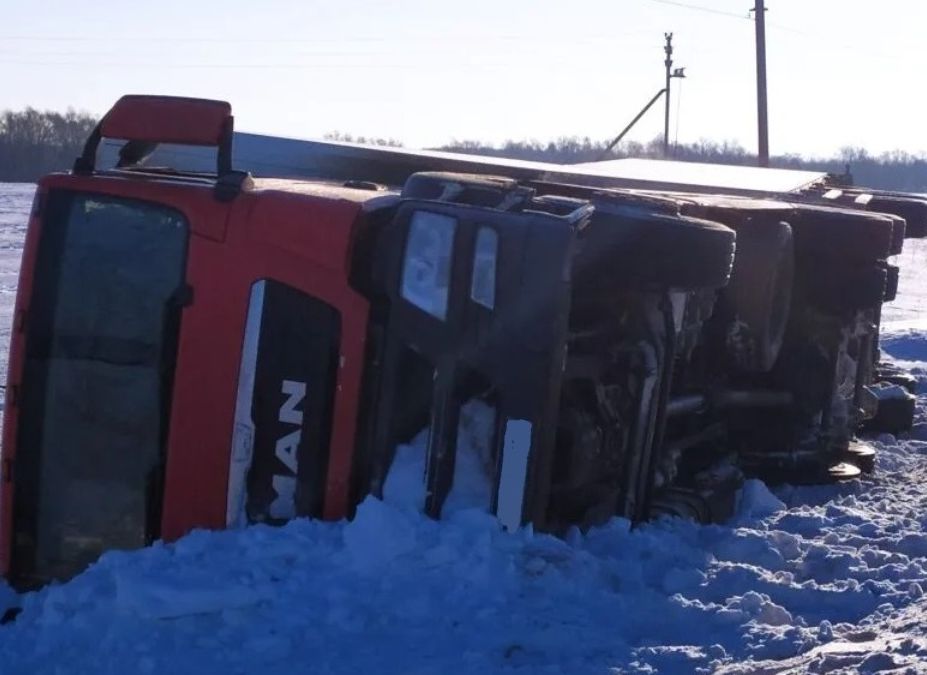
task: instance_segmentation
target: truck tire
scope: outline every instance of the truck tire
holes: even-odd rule
[[[737,228],[737,247],[730,283],[723,293],[734,315],[734,319],[728,332],[728,351],[736,368],[744,372],[755,373],[768,372],[776,362],[784,337],[789,316],[794,278],[794,247],[791,227],[785,222],[749,221]]]
[[[633,290],[653,288],[681,290],[716,289],[725,286],[730,276],[734,256],[735,232],[716,222],[688,217],[622,209],[596,204],[597,210],[590,225],[580,239],[581,249],[574,267],[580,279],[598,286],[605,285]]]
[[[895,435],[912,430],[916,409],[916,397],[899,386],[898,392],[892,397],[879,398],[876,415],[865,424],[865,429],[870,432],[889,433]]]
[[[823,267],[860,266],[883,260],[891,255],[895,228],[891,217],[875,213],[855,212],[836,208],[802,205],[791,222],[793,230],[797,265],[819,270]]]
[[[825,265],[805,281],[807,297],[815,306],[826,311],[838,313],[876,307],[882,304],[886,295],[888,273],[885,267],[875,264],[863,267],[835,268]]]
[[[892,243],[890,251],[891,256],[902,254],[904,247],[904,242],[907,230],[906,221],[899,216],[891,214],[890,217],[893,224]]]
[[[899,280],[899,276],[900,270],[898,266],[889,264],[885,266],[887,274],[886,287],[884,298],[884,302],[890,302],[896,299],[897,295]]]
[[[906,236],[910,238],[923,238],[927,233],[927,200],[910,197],[897,197],[886,195],[875,195],[866,205],[867,209],[874,212],[881,212],[895,215],[905,219],[906,223]]]

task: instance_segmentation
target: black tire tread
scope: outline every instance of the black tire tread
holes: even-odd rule
[[[735,234],[733,230],[713,221],[688,217],[648,212],[642,210],[604,207],[598,210],[582,243],[582,250],[576,262],[578,275],[600,276],[623,287],[638,288],[653,286],[681,290],[716,289],[726,285],[730,276],[735,250]]]

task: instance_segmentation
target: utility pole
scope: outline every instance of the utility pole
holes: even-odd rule
[[[669,133],[670,111],[670,86],[672,78],[685,78],[685,68],[671,69],[672,63],[672,33],[665,33],[666,44],[664,49],[666,53],[665,65],[666,69],[665,87],[657,92],[653,97],[607,147],[600,154],[596,161],[602,161],[606,159],[611,151],[643,116],[657,101],[661,95],[666,95],[664,138],[663,158],[669,157]]]
[[[595,161],[602,161],[606,159],[611,151],[624,137],[631,129],[656,102],[667,90],[661,88],[621,132],[609,144],[598,157]]]
[[[673,33],[664,33],[666,42],[664,49],[666,56],[664,61],[666,78],[665,83],[665,119],[664,134],[663,157],[668,159],[669,155],[669,139],[670,117],[670,93],[672,57],[673,50],[672,43]],[[761,3],[761,0],[756,1]]]
[[[765,27],[765,11],[764,0],[755,0],[756,4],[753,9],[755,21],[756,35],[757,100],[758,142],[758,164],[762,167],[769,167],[767,100],[766,64]]]

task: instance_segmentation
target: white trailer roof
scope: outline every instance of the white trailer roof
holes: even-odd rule
[[[714,192],[755,196],[779,194],[797,191],[823,180],[826,174],[817,172],[657,160],[628,159],[568,165],[448,152],[358,145],[350,143],[294,139],[236,132],[233,149],[233,165],[262,177],[304,177],[336,179],[356,178],[401,185],[407,176],[416,171],[494,172],[519,179],[555,181],[605,187],[668,191]],[[162,163],[178,168],[204,171],[215,170],[214,151],[191,147],[161,146],[150,160],[153,165]],[[101,151],[112,159],[102,163],[112,165],[118,143],[106,140]]]
[[[784,193],[797,191],[824,180],[826,174],[821,172],[780,169],[647,159],[621,159],[608,161],[577,164],[568,167],[584,174],[611,178],[632,182],[666,185],[715,189],[722,191],[735,191],[769,193]]]

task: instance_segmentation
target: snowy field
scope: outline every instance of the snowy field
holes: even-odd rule
[[[921,421],[908,438],[880,437],[877,473],[871,478],[838,486],[782,489],[773,495],[760,482],[747,483],[736,519],[724,526],[701,526],[682,520],[665,520],[631,530],[624,520],[565,541],[524,531],[508,536],[484,513],[462,510],[440,525],[399,501],[366,501],[351,524],[298,520],[282,528],[257,527],[235,532],[196,532],[176,543],[130,553],[112,552],[75,580],[18,598],[0,586],[0,608],[15,601],[25,608],[15,623],[0,628],[0,674],[51,673],[405,673],[722,673],[927,672],[927,399],[921,398]],[[927,384],[927,274],[927,246],[908,241],[899,301],[887,310],[885,348]],[[32,187],[0,184],[0,322],[3,371],[18,262]]]

